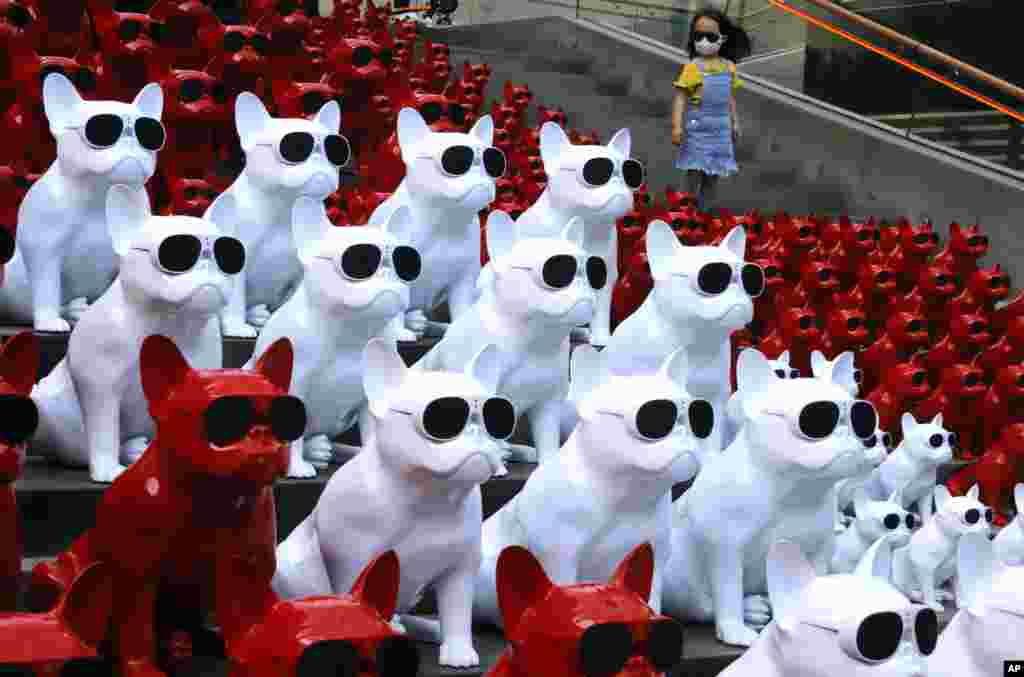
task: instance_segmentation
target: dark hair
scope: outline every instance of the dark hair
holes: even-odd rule
[[[750,38],[745,31],[737,26],[725,15],[717,10],[707,8],[698,11],[693,15],[691,23],[687,46],[687,50],[691,59],[697,56],[695,45],[695,32],[698,20],[703,17],[713,20],[718,24],[720,32],[726,39],[718,55],[733,62],[738,61],[750,55],[752,50]]]

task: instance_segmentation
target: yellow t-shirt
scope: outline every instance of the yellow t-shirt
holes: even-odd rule
[[[696,62],[691,61],[682,68],[672,85],[689,95],[689,100],[692,105],[699,105],[702,97],[703,75]],[[705,62],[704,68],[708,75],[720,73],[728,70],[731,76],[732,89],[733,93],[741,85],[741,81],[737,76],[735,64],[722,58],[710,63]]]

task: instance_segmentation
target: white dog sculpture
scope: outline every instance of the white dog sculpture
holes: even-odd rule
[[[938,628],[938,619],[931,609],[913,604],[888,582],[890,546],[881,538],[869,550],[855,572],[821,576],[806,559],[800,546],[789,542],[777,542],[769,552],[767,563],[767,583],[775,619],[762,633],[754,645],[720,673],[720,677],[835,677],[925,677],[927,655],[934,649]]]
[[[928,662],[928,675],[932,677],[984,677],[1010,674],[1003,662],[1021,659],[1021,648],[1024,644],[1024,567],[1001,562],[994,551],[993,545],[983,534],[965,534],[958,547],[957,568],[960,585],[960,607],[940,636],[937,645]]]
[[[270,316],[255,345],[254,356],[260,356],[266,347],[283,336],[291,339],[295,353],[290,392],[306,403],[307,425],[304,438],[292,443],[288,475],[292,477],[310,477],[316,474],[315,464],[324,465],[334,458],[332,439],[354,425],[365,402],[361,370],[366,343],[385,329],[390,321],[408,308],[409,284],[417,278],[421,266],[419,254],[406,243],[412,224],[408,209],[398,208],[384,227],[334,227],[327,217],[323,202],[301,196],[292,209],[292,233],[305,273],[294,295]],[[253,360],[244,368],[254,368]]]
[[[477,302],[451,325],[442,340],[416,364],[416,368],[451,370],[460,370],[483,345],[492,344],[499,347],[504,367],[497,391],[515,403],[517,411],[526,415],[535,446],[507,445],[509,459],[526,462],[546,461],[558,453],[560,417],[569,386],[570,331],[593,317],[598,294],[605,281],[605,262],[597,257],[588,257],[583,248],[583,223],[578,217],[570,221],[559,237],[516,238],[517,225],[503,212],[494,210],[487,221],[487,245],[493,270]]]
[[[411,243],[423,256],[423,271],[411,290],[410,310],[392,326],[392,332],[398,340],[414,340],[429,328],[427,315],[446,300],[453,320],[469,309],[476,298],[476,284],[480,269],[481,240],[478,213],[494,200],[496,194],[495,179],[504,174],[506,161],[503,154],[493,146],[494,125],[490,115],[482,116],[467,134],[452,132],[432,132],[416,109],[404,108],[398,113],[397,134],[406,173],[395,192],[376,209],[370,219],[371,224],[387,223],[393,211],[402,205],[410,209],[416,230]],[[436,327],[443,327],[443,323],[431,323]]]
[[[165,134],[161,121],[163,95],[158,83],[147,84],[131,103],[83,100],[69,80],[59,73],[50,73],[43,82],[43,104],[51,132],[57,143],[57,158],[40,179],[33,184],[19,207],[15,257],[6,265],[6,280],[0,292],[0,316],[19,323],[32,322],[36,331],[67,332],[71,326],[62,314],[75,323],[88,304],[106,291],[118,273],[118,260],[111,243],[106,216],[107,190],[118,183],[141,189],[155,171],[157,151],[164,146]]]
[[[284,302],[301,277],[303,269],[298,259],[290,228],[292,205],[298,197],[305,196],[321,201],[339,188],[339,167],[349,161],[349,142],[340,134],[341,112],[337,101],[326,102],[313,119],[272,117],[258,97],[243,91],[235,100],[235,124],[245,158],[245,166],[238,178],[225,192],[237,200],[240,212],[238,232],[250,255],[250,264],[240,278],[228,307],[222,315],[222,329],[226,336],[254,337],[275,309]]]
[[[939,485],[934,490],[936,512],[912,537],[907,545],[894,551],[892,576],[894,584],[909,596],[916,597],[920,595],[922,602],[940,611],[938,588],[956,574],[956,552],[961,537],[969,533],[980,533],[988,537],[991,527],[992,511],[978,500],[979,488],[975,484],[964,496],[952,497],[945,486]]]
[[[1024,483],[1016,483],[1014,490],[1014,501],[1017,514],[1011,522],[999,531],[993,542],[996,554],[1001,562],[1011,565],[1024,565]]]
[[[837,537],[830,569],[832,573],[852,573],[869,548],[880,538],[887,537],[889,546],[894,549],[904,546],[909,543],[915,523],[915,516],[904,509],[901,493],[901,489],[897,489],[886,501],[873,501],[862,488],[854,494],[855,517],[852,523]]]
[[[676,503],[673,518],[672,557],[664,577],[663,607],[669,615],[701,621],[714,620],[718,639],[728,644],[749,646],[757,639],[756,625],[763,625],[765,584],[765,560],[768,547],[777,540],[797,541],[822,575],[828,572],[834,544],[834,483],[858,471],[864,464],[865,450],[862,439],[874,434],[878,417],[871,403],[853,400],[845,386],[854,365],[851,352],[840,355],[829,374],[817,374],[812,378],[779,379],[763,354],[753,348],[741,352],[736,370],[745,424],[736,439],[723,453],[706,455],[703,468],[693,484]]]
[[[602,354],[585,344],[574,351],[572,361],[572,398],[581,412],[580,423],[556,457],[542,464],[530,477],[521,491],[483,524],[483,560],[476,586],[475,617],[500,625],[495,574],[497,559],[505,547],[517,544],[533,552],[557,585],[605,581],[625,555],[642,542],[652,542],[656,559],[649,606],[660,612],[662,579],[671,549],[671,486],[694,478],[701,466],[699,438],[709,433],[713,423],[711,406],[705,401],[691,399],[680,379],[686,375],[685,350],[671,354],[657,374],[609,378],[602,362]]]
[[[501,369],[497,351],[490,345],[481,350],[462,373],[407,370],[393,343],[376,337],[366,344],[364,382],[373,429],[364,439],[363,451],[333,474],[312,513],[278,546],[274,589],[287,599],[347,591],[366,563],[384,551],[394,548],[402,564],[397,611],[409,612],[428,586],[437,592],[441,631],[440,664],[445,666],[470,667],[480,663],[472,642],[471,628],[474,580],[481,561],[480,539],[482,515],[481,484],[503,468],[498,440],[510,435],[516,418],[512,402],[493,396]]]
[[[222,339],[217,315],[226,305],[245,259],[245,249],[230,231],[237,221],[236,205],[230,196],[220,196],[205,220],[184,216],[152,216],[144,187],[115,186],[108,191],[105,221],[110,224],[113,247],[120,259],[120,274],[107,291],[85,311],[71,334],[66,357],[32,391],[40,413],[40,424],[32,445],[68,465],[88,466],[93,481],[110,483],[125,469],[121,462],[132,463],[144,451],[155,431],[142,390],[139,363],[141,346],[147,335],[158,334],[170,337],[195,368],[222,368]]]

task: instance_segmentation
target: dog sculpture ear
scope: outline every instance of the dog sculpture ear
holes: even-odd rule
[[[881,578],[887,581],[891,580],[892,568],[892,548],[887,534],[876,540],[874,544],[865,552],[854,571],[855,575],[866,577],[874,577]]]
[[[256,139],[273,120],[263,103],[256,95],[249,92],[242,92],[237,97],[235,103],[235,116],[236,128],[242,149],[246,151],[251,148]]]
[[[540,562],[525,548],[518,546],[509,546],[500,553],[496,569],[496,577],[498,600],[506,635],[512,635],[523,614],[529,609],[545,598],[554,586],[544,571]]]
[[[158,83],[149,83],[143,87],[133,100],[132,105],[139,109],[143,113],[148,116],[160,120],[162,115],[164,102],[164,98],[162,90]]]
[[[1014,503],[1017,514],[1024,514],[1024,483],[1016,483],[1014,490]]]
[[[483,143],[489,146],[493,144],[494,128],[493,118],[489,115],[482,115],[476,122],[470,130],[469,135],[474,137]]]
[[[631,134],[629,128],[622,128],[615,133],[606,146],[624,158],[629,158],[631,149]]]
[[[400,566],[398,556],[394,550],[389,550],[371,561],[364,569],[351,589],[351,594],[355,600],[376,610],[384,621],[389,622],[394,614],[397,604],[400,581]]]
[[[417,145],[430,136],[431,131],[417,109],[407,107],[400,109],[397,124],[397,133],[402,159],[407,168],[415,158],[413,153]]]
[[[517,240],[517,228],[515,223],[507,213],[500,210],[494,210],[488,216],[486,223],[486,244],[490,261],[497,261],[503,256],[512,251]]]
[[[572,145],[570,141],[561,127],[556,123],[549,121],[542,125],[540,133],[540,153],[546,172],[554,170],[562,153]]]
[[[649,223],[645,236],[646,250],[653,280],[665,280],[672,274],[672,260],[682,250],[682,246],[668,224],[660,220],[654,220]]]
[[[31,391],[37,379],[40,366],[41,355],[40,340],[30,331],[23,331],[9,338],[0,349],[0,378],[17,391],[27,396]]]
[[[978,500],[980,493],[980,489],[978,484],[973,484],[965,495],[972,500]]]
[[[856,490],[854,494],[854,508],[857,519],[858,518],[864,519],[869,513],[871,500],[866,490],[862,487]]]
[[[492,393],[496,392],[502,375],[503,361],[500,352],[495,344],[487,344],[474,356],[465,369],[465,374],[480,383],[487,391]]]
[[[328,100],[318,111],[313,121],[321,125],[333,133],[340,133],[341,125],[341,108],[337,101],[333,100]]]
[[[395,342],[377,337],[370,340],[364,350],[363,361],[363,382],[370,410],[376,417],[383,418],[386,412],[385,404],[396,389],[400,387],[406,376],[406,366],[398,352]]]
[[[589,421],[594,413],[587,407],[582,407],[581,404],[589,394],[595,391],[604,381],[607,374],[604,353],[587,344],[582,344],[572,352],[570,364],[571,375],[569,400],[575,405],[581,418]]]
[[[282,337],[271,344],[257,360],[254,370],[286,393],[290,388],[294,358],[292,342],[286,337]]]
[[[951,500],[952,496],[948,490],[944,485],[937,485],[933,493],[936,511],[942,511],[946,503]]]
[[[640,596],[645,602],[649,599],[653,580],[654,566],[654,555],[653,548],[649,542],[644,542],[632,550],[618,566],[609,581],[610,585],[628,590]]]
[[[931,423],[934,425],[941,427],[943,426],[943,415],[940,411],[932,420]]]
[[[744,259],[745,254],[746,232],[744,228],[740,226],[736,226],[728,233],[718,247],[720,247],[727,250],[740,260]]]
[[[175,344],[170,338],[160,335],[151,335],[144,340],[140,353],[140,369],[143,391],[151,409],[164,401],[173,389],[184,382],[192,370],[190,366]]]
[[[48,120],[51,132],[55,137],[69,125],[74,124],[74,118],[76,110],[82,100],[77,90],[68,78],[59,73],[49,73],[43,83],[43,90],[42,95],[44,112]]]
[[[753,420],[755,412],[749,410],[753,400],[752,396],[763,389],[769,387],[780,379],[775,375],[770,363],[763,353],[753,348],[747,348],[742,351],[738,358],[736,371],[738,388],[736,392],[740,399],[742,415],[746,420]]]

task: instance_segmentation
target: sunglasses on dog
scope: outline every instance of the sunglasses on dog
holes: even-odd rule
[[[164,238],[156,248],[132,247],[138,251],[148,251],[155,266],[165,274],[178,275],[186,273],[193,269],[201,259],[213,259],[220,270],[227,275],[237,275],[244,267],[246,255],[244,245],[236,238],[223,236],[214,238],[210,236],[201,237],[190,234],[176,234]]]
[[[226,52],[231,53],[236,53],[240,51],[248,44],[259,54],[266,54],[269,49],[270,43],[269,39],[265,35],[258,33],[254,34],[251,38],[247,39],[243,33],[236,31],[225,33],[223,40],[223,47]]]
[[[446,175],[452,177],[462,176],[468,173],[472,167],[482,164],[486,174],[492,178],[499,178],[505,174],[507,166],[505,154],[499,149],[492,147],[480,149],[464,145],[455,145],[447,148],[439,155],[420,155],[421,158],[433,159],[441,171]]]
[[[797,410],[764,410],[766,414],[784,417],[789,421],[794,433],[806,439],[814,441],[822,440],[832,435],[840,425],[849,425],[857,437],[863,440],[874,436],[878,421],[877,413],[872,403],[862,400],[841,402],[827,401],[817,401],[806,404]]]
[[[590,625],[580,638],[577,650],[580,673],[589,677],[608,677],[619,674],[634,655],[645,656],[657,672],[669,672],[682,660],[683,632],[681,626],[673,620],[655,621],[647,627],[646,637],[635,639],[629,625],[622,623],[602,623]]]
[[[969,508],[961,516],[961,521],[967,525],[973,525],[978,523],[983,518],[987,523],[991,524],[993,517],[993,513],[992,509],[988,508],[983,511],[976,508]]]
[[[411,641],[403,637],[388,637],[377,643],[372,660],[363,656],[352,642],[345,640],[332,640],[322,641],[312,645],[304,651],[296,666],[295,674],[300,677],[312,677],[320,675],[331,675],[337,677],[357,677],[364,674],[374,674],[380,677],[414,677],[418,674],[420,660],[418,651]]]
[[[224,85],[220,82],[216,82],[210,85],[205,84],[202,80],[193,78],[181,81],[178,97],[182,103],[191,103],[197,101],[207,94],[218,103],[224,103],[226,99],[226,91]]]
[[[403,245],[393,246],[388,245],[383,250],[377,244],[361,243],[347,247],[339,256],[317,256],[320,258],[332,261],[340,274],[347,279],[354,282],[367,280],[377,273],[383,263],[390,260],[390,266],[401,281],[409,283],[417,279],[421,271],[421,258],[419,252],[412,247]]]
[[[919,652],[927,657],[935,650],[938,636],[938,619],[935,611],[922,605],[912,605],[901,611],[888,611],[869,614],[861,618],[850,619],[838,625],[818,622],[802,621],[806,624],[838,633],[840,646],[847,655],[861,663],[875,664],[889,660],[898,652],[906,630],[910,632]]]
[[[733,282],[739,281],[747,294],[752,297],[756,297],[763,293],[765,286],[765,278],[763,269],[756,264],[746,263],[735,269],[730,264],[723,262],[716,262],[706,264],[700,268],[695,277],[688,273],[676,272],[673,275],[691,278],[696,291],[701,294],[711,296],[718,295],[726,291]]]
[[[351,157],[351,150],[349,142],[345,137],[338,134],[329,134],[323,137],[319,138],[308,132],[291,132],[282,136],[277,143],[268,142],[253,144],[258,145],[273,146],[278,158],[283,164],[296,165],[304,163],[313,155],[314,151],[320,151],[333,166],[342,167],[348,163]]]
[[[204,428],[207,441],[213,446],[222,447],[236,443],[245,438],[255,425],[269,423],[272,435],[281,442],[293,442],[303,435],[306,425],[306,408],[300,399],[292,396],[280,396],[272,399],[266,411],[259,411],[254,400],[244,396],[225,396],[216,399],[209,405],[204,413]]]
[[[88,119],[84,125],[67,128],[79,130],[87,144],[94,149],[106,149],[112,147],[123,137],[134,137],[142,148],[151,152],[156,152],[162,149],[166,141],[166,132],[162,123],[157,119],[148,117],[140,117],[133,120],[113,114],[98,114]]]
[[[460,126],[465,124],[465,111],[464,107],[458,104],[452,104],[445,106],[436,102],[429,102],[420,107],[419,111],[424,120],[428,124],[434,123],[445,117],[455,125]]]
[[[916,524],[915,516],[909,512],[902,516],[897,513],[889,513],[883,518],[882,523],[887,530],[894,530],[905,524],[908,529],[912,530]]]
[[[9,394],[0,396],[0,407],[3,423],[0,427],[0,441],[8,445],[19,445],[27,441],[35,433],[39,420],[38,410],[34,402],[29,398],[18,395]]]
[[[513,266],[513,268],[531,271],[534,277],[542,286],[552,290],[560,290],[569,287],[576,278],[585,275],[588,283],[595,291],[603,288],[607,282],[607,267],[603,259],[593,256],[587,257],[585,263],[571,255],[563,254],[550,257],[539,268],[527,266]]]
[[[944,442],[948,442],[949,447],[956,447],[958,440],[958,436],[954,433],[949,433],[946,435],[936,433],[929,437],[929,445],[933,448],[938,448],[942,446]]]
[[[874,448],[878,442],[878,438],[875,434],[869,437],[864,439],[863,444],[866,448]],[[884,433],[882,437],[882,443],[888,450],[892,445],[892,436],[888,433]]]
[[[626,411],[601,409],[600,412],[621,417],[626,421],[630,431],[634,436],[647,441],[659,441],[669,436],[678,426],[687,425],[697,439],[706,439],[711,433],[714,423],[714,413],[712,405],[707,400],[699,399],[687,401],[675,401],[667,399],[654,399]]]
[[[438,398],[428,402],[416,412],[392,408],[395,412],[415,416],[418,429],[424,436],[436,442],[448,442],[457,438],[463,431],[471,419],[481,420],[488,435],[497,440],[509,439],[514,431],[517,416],[514,404],[506,398],[497,396],[470,399],[454,396]]]
[[[370,64],[375,57],[386,67],[391,65],[393,60],[393,52],[389,49],[381,49],[376,55],[371,48],[364,46],[359,46],[354,49],[352,55],[352,65],[358,68],[364,67]]]
[[[95,89],[97,82],[95,73],[91,70],[85,67],[81,67],[73,72],[69,72],[58,66],[51,65],[43,68],[40,72],[40,80],[45,81],[46,77],[52,73],[57,73],[63,75],[74,83],[79,90],[89,92]]]
[[[596,157],[588,160],[578,167],[568,166],[561,166],[562,170],[575,172],[579,181],[587,187],[601,187],[607,185],[613,177],[620,176],[627,187],[633,190],[638,190],[645,182],[645,168],[639,161],[632,159],[626,159],[620,164],[607,157]]]
[[[796,369],[790,369],[787,373],[787,370],[779,368],[774,371],[774,372],[777,377],[781,379],[795,379],[800,377],[800,371]]]

